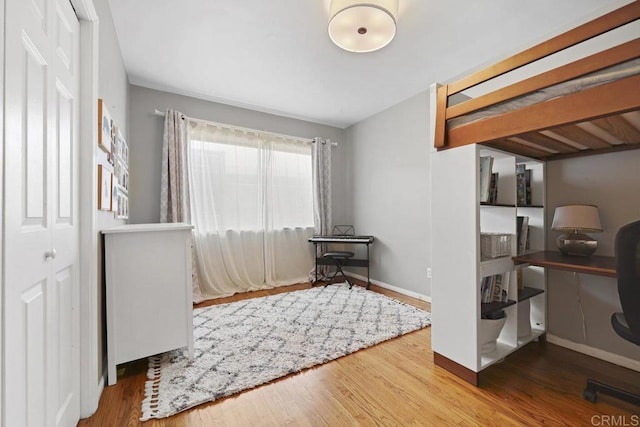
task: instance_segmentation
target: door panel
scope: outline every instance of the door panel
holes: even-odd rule
[[[47,387],[46,357],[48,306],[47,299],[51,273],[49,259],[44,256],[51,248],[51,234],[47,202],[48,190],[47,174],[49,158],[47,108],[50,77],[48,63],[49,42],[43,31],[46,6],[31,1],[7,0],[6,4],[5,85],[5,246],[4,310],[5,314],[4,370],[5,374],[4,406],[5,426],[45,426]]]
[[[72,282],[73,272],[68,268],[56,274],[54,291],[56,300],[56,313],[53,329],[49,336],[54,340],[55,348],[50,349],[54,352],[53,368],[54,382],[57,386],[56,395],[54,401],[57,421],[63,416],[72,401],[75,393],[73,377],[73,367],[70,363],[73,359],[73,348],[69,345],[72,341],[73,320],[73,295]]]
[[[76,72],[79,52],[79,24],[68,0],[5,0],[5,75],[4,86],[5,102],[4,235],[4,336],[3,359],[5,378],[3,422],[8,426],[75,426],[79,418],[79,318],[77,200],[78,114],[79,77]]]
[[[44,281],[24,290],[21,307],[25,321],[26,349],[26,358],[28,369],[20,371],[20,379],[26,386],[25,391],[28,397],[26,404],[19,415],[25,421],[23,425],[31,427],[44,425],[44,413],[43,409],[45,401],[45,359],[46,355],[45,346],[45,323],[46,315],[45,310]]]
[[[73,123],[72,119],[74,106],[72,97],[68,90],[59,81],[56,86],[57,136],[56,144],[57,148],[57,178],[56,182],[57,188],[57,207],[56,224],[70,224],[72,217],[73,183],[72,178],[74,154],[73,151]]]
[[[29,38],[24,34],[23,42],[25,61],[25,73],[26,77],[23,82],[22,93],[22,98],[26,103],[25,108],[24,127],[25,131],[23,146],[25,163],[24,168],[25,178],[24,187],[24,193],[26,197],[25,224],[31,225],[38,224],[45,226],[46,199],[46,156],[47,150],[46,125],[47,65],[41,53]]]
[[[73,23],[77,24],[76,16],[67,16],[69,15],[60,4],[57,4],[56,11],[56,52],[61,63],[66,68],[68,72],[73,73],[74,47],[74,27]]]
[[[47,18],[47,0],[30,0],[31,5],[31,16],[34,24],[39,25],[42,31],[46,33],[48,25]]]
[[[48,348],[48,373],[50,380],[48,391],[49,421],[55,421],[56,426],[75,426],[79,417],[79,343],[78,230],[77,218],[78,206],[78,162],[78,137],[79,131],[78,112],[79,80],[77,63],[79,52],[79,24],[68,0],[50,0],[49,8],[54,13],[51,31],[52,43],[50,71],[55,82],[49,104],[53,135],[54,157],[51,174],[51,244],[57,251],[57,257],[51,261],[51,269],[55,272],[51,292],[54,297],[49,305],[51,326],[55,331],[48,335],[55,348]]]

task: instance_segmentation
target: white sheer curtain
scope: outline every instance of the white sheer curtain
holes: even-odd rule
[[[202,293],[205,298],[216,298],[246,291],[276,287],[306,281],[308,273],[314,262],[308,238],[313,234],[313,204],[311,144],[267,134],[256,134],[222,128],[203,122],[191,120],[188,127],[189,151],[189,178],[192,221],[195,227],[195,248],[199,262],[198,269]]]

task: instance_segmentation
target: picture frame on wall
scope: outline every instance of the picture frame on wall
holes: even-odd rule
[[[126,142],[120,128],[117,129],[116,139],[117,143],[116,144],[117,148],[116,153],[117,157],[126,162],[124,155],[125,148]]]
[[[110,143],[111,149],[108,158],[110,164],[114,166],[115,166],[116,159],[117,153],[117,139],[118,129],[114,122],[112,120],[111,133],[111,145]]]
[[[117,207],[116,218],[119,219],[128,219],[128,198],[126,194],[121,191],[118,192],[117,201]]]
[[[129,147],[119,127],[116,131],[115,148],[115,162],[114,173],[118,180],[119,188],[125,192],[128,192],[129,186],[128,157]]]
[[[120,191],[117,196],[117,208],[116,215],[115,215],[117,219],[121,219],[123,218],[122,211],[124,206],[122,202],[122,199],[123,195]]]
[[[104,211],[111,211],[112,186],[112,173],[108,170],[100,163],[98,166],[98,209]]]
[[[113,137],[114,133],[112,120],[108,110],[103,100],[98,98],[98,125],[99,129],[98,134],[98,144],[100,148],[106,152],[111,155],[112,149]]]
[[[115,174],[112,177],[112,187],[111,202],[110,211],[115,213],[117,212],[118,202],[118,195],[119,193],[118,188],[119,188],[117,175],[116,177]]]

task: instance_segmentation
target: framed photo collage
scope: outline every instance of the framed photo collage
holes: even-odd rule
[[[129,183],[129,147],[120,129],[115,125],[103,100],[98,99],[98,146],[107,153],[108,164],[98,164],[98,209],[104,211],[112,211],[116,219],[129,219],[129,199],[128,195]]]

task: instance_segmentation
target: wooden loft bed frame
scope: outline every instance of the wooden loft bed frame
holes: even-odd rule
[[[531,158],[548,160],[640,148],[640,131],[622,115],[640,109],[640,73],[586,89],[449,128],[449,121],[497,104],[501,104],[534,92],[640,57],[640,37],[633,40],[475,98],[453,105],[450,97],[509,72],[640,19],[640,0],[629,4],[474,73],[467,77],[447,85],[437,86],[435,100],[434,148],[440,150],[479,143]],[[618,143],[609,142],[577,125],[588,121],[613,136]]]

